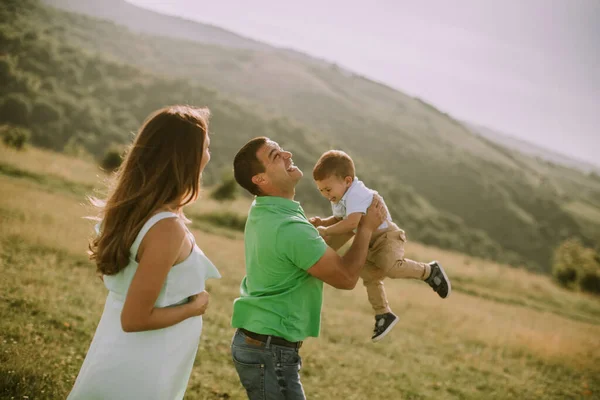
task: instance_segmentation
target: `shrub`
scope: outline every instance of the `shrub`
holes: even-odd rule
[[[1,133],[3,143],[8,147],[10,147],[20,151],[24,149],[30,138],[31,134],[29,130],[21,127],[8,126],[4,126],[0,128],[0,135]]]
[[[217,200],[222,201],[226,201],[235,200],[237,193],[237,184],[233,176],[229,177],[225,177],[222,181],[220,185],[211,193],[211,197]]]
[[[572,288],[578,288],[583,291],[600,294],[600,264],[596,261],[597,255],[595,250],[584,247],[580,240],[576,239],[567,239],[559,245],[554,254],[554,262],[552,270],[553,277],[561,286]]]
[[[581,291],[592,293],[595,294],[600,294],[600,263],[597,262],[598,254],[596,250],[586,249],[592,262],[590,262],[578,272],[577,283]]]
[[[238,214],[230,211],[219,211],[210,213],[191,216],[195,219],[202,220],[210,223],[216,225],[221,226],[235,230],[244,231],[247,217]]]
[[[101,162],[101,168],[105,171],[109,173],[113,172],[119,168],[123,160],[122,155],[120,151],[115,149],[111,149],[106,152]]]
[[[553,272],[554,277],[558,283],[565,287],[567,287],[576,281],[577,277],[577,272],[575,268],[570,266],[564,268],[558,269]]]
[[[579,286],[582,291],[591,293],[596,294],[600,294],[600,267],[595,271],[586,271],[582,272],[578,282]]]

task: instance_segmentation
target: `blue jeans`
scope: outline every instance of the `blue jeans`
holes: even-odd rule
[[[246,336],[243,332],[236,330],[231,347],[233,361],[241,382],[247,393],[249,400],[306,400],[302,385],[300,381],[299,371],[301,367],[301,358],[297,349],[266,343],[262,343]]]

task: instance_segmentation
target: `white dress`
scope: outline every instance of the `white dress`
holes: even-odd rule
[[[120,319],[122,309],[127,292],[138,265],[135,259],[141,241],[150,228],[161,219],[179,217],[175,214],[170,212],[161,212],[151,217],[141,229],[130,250],[130,263],[116,275],[103,277],[105,285],[109,291],[103,313],[94,337],[68,400],[108,400],[137,400],[161,400],[182,399],[184,395],[198,348],[202,327],[202,316],[192,317],[170,327],[149,331],[127,333],[122,330]],[[205,280],[209,278],[221,278],[218,270],[194,242],[193,249],[187,259],[171,268],[155,304],[155,307],[166,307],[186,302],[190,296],[205,290]],[[193,235],[188,231],[192,239]]]

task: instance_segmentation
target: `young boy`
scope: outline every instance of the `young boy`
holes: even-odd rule
[[[382,339],[394,326],[398,321],[398,317],[391,311],[386,296],[382,280],[386,277],[394,279],[420,279],[428,283],[441,298],[446,298],[451,293],[451,284],[444,270],[438,262],[422,263],[404,258],[405,232],[393,223],[388,211],[388,219],[374,232],[369,245],[369,251],[366,264],[361,274],[371,304],[375,313],[375,324],[372,341],[376,342]],[[339,247],[346,241],[351,237],[359,222],[372,200],[373,191],[365,186],[355,175],[355,168],[352,160],[344,151],[330,150],[322,155],[313,169],[313,177],[321,194],[331,202],[333,215],[327,218],[314,217],[309,220],[331,246]]]

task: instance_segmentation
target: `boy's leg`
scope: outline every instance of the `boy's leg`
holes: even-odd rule
[[[384,270],[385,276],[394,279],[419,279],[425,281],[441,298],[445,298],[449,296],[451,292],[451,283],[442,266],[436,261],[425,263],[419,262],[404,258],[404,245],[406,241],[405,233],[401,230],[387,232],[376,245],[372,252],[372,260]]]
[[[384,272],[384,276],[394,279],[415,279],[424,280],[428,278],[431,272],[431,266],[426,263],[419,262],[404,258],[406,237],[404,231],[400,230],[394,230],[386,233],[372,250],[372,261],[378,265]]]
[[[368,299],[376,315],[391,312],[383,284],[383,280],[385,275],[383,270],[368,262],[367,262],[363,268],[360,275],[363,281],[363,283],[367,291]]]
[[[411,260],[411,259],[402,258],[395,261],[392,267],[386,270],[386,276],[393,279],[415,279],[424,280],[428,278],[431,271],[431,267],[429,264]]]
[[[384,275],[384,271],[367,262],[361,273],[361,277],[366,288],[369,301],[375,313],[375,323],[371,340],[376,342],[384,338],[398,322],[398,317],[392,313],[388,303],[383,283]]]

